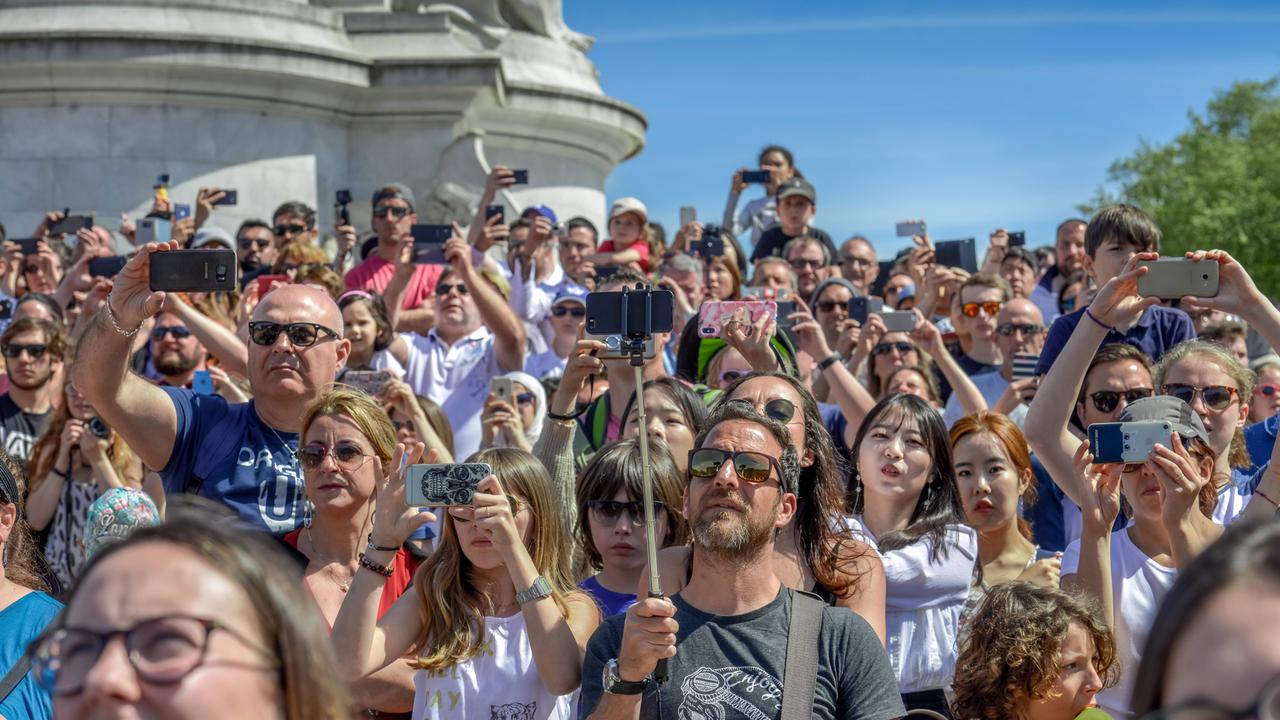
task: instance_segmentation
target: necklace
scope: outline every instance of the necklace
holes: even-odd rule
[[[340,564],[335,561],[332,561],[323,554],[319,549],[312,536],[310,527],[306,527],[306,531],[308,542],[317,558],[322,564],[322,571],[333,565]],[[354,571],[352,577],[344,581],[340,579],[333,572],[325,573],[340,589],[343,593],[347,593],[351,587],[354,576]],[[349,569],[349,566],[343,566]]]

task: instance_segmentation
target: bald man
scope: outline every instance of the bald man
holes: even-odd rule
[[[151,243],[140,250],[117,276],[108,300],[80,341],[73,369],[75,386],[148,467],[159,470],[167,493],[198,494],[229,506],[249,523],[279,536],[301,525],[305,500],[302,475],[295,456],[303,409],[325,390],[345,363],[351,344],[342,337],[343,322],[339,308],[322,289],[294,284],[271,291],[256,307],[250,326],[248,373],[254,401],[235,405],[216,395],[198,395],[184,388],[157,387],[127,370],[133,335],[163,305],[164,293],[150,291],[148,277],[151,254],[179,249],[177,243]]]
[[[989,409],[1005,414],[1021,428],[1031,399],[1039,381],[1035,378],[1013,380],[1012,367],[1016,355],[1039,355],[1043,348],[1046,332],[1042,314],[1034,302],[1024,298],[1013,298],[1005,303],[997,315],[994,341],[1003,356],[1000,370],[971,376],[973,382],[983,394]],[[949,426],[964,414],[954,395],[949,400],[944,412],[944,419]]]

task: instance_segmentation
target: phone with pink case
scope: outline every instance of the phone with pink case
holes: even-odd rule
[[[698,336],[705,338],[722,337],[724,324],[733,317],[736,312],[742,309],[746,310],[748,321],[753,325],[762,317],[768,316],[777,319],[777,303],[773,301],[711,301],[703,304],[700,312]]]

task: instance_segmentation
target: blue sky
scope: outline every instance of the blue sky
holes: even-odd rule
[[[617,168],[607,183],[608,196],[636,195],[647,203],[652,217],[673,232],[681,205],[695,205],[703,221],[721,217],[732,171],[755,162],[757,151],[769,142],[787,145],[818,192],[818,225],[838,242],[857,232],[872,238],[882,256],[899,248],[894,222],[923,216],[934,240],[976,236],[980,249],[993,228],[1025,229],[1029,245],[1052,244],[1055,226],[1104,183],[1110,162],[1130,153],[1143,141],[1164,143],[1187,127],[1187,110],[1201,111],[1214,92],[1242,80],[1263,80],[1280,72],[1280,5],[1261,3],[1128,2],[940,3],[832,2],[704,2],[649,0],[643,4],[569,0],[564,13],[570,27],[598,38],[589,56],[596,64],[606,93],[640,107],[650,119],[646,149]]]

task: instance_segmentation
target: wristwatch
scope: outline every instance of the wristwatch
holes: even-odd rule
[[[817,368],[819,372],[823,371],[835,364],[839,362],[843,359],[839,352],[833,352],[817,364]]]
[[[524,590],[517,592],[516,597],[517,603],[522,606],[532,601],[552,596],[552,588],[548,580],[543,576],[538,576],[530,587]]]
[[[618,660],[614,658],[609,660],[604,668],[602,685],[606,693],[620,695],[634,695],[641,694],[649,684],[648,676],[640,681],[626,681],[621,679],[618,673]]]

